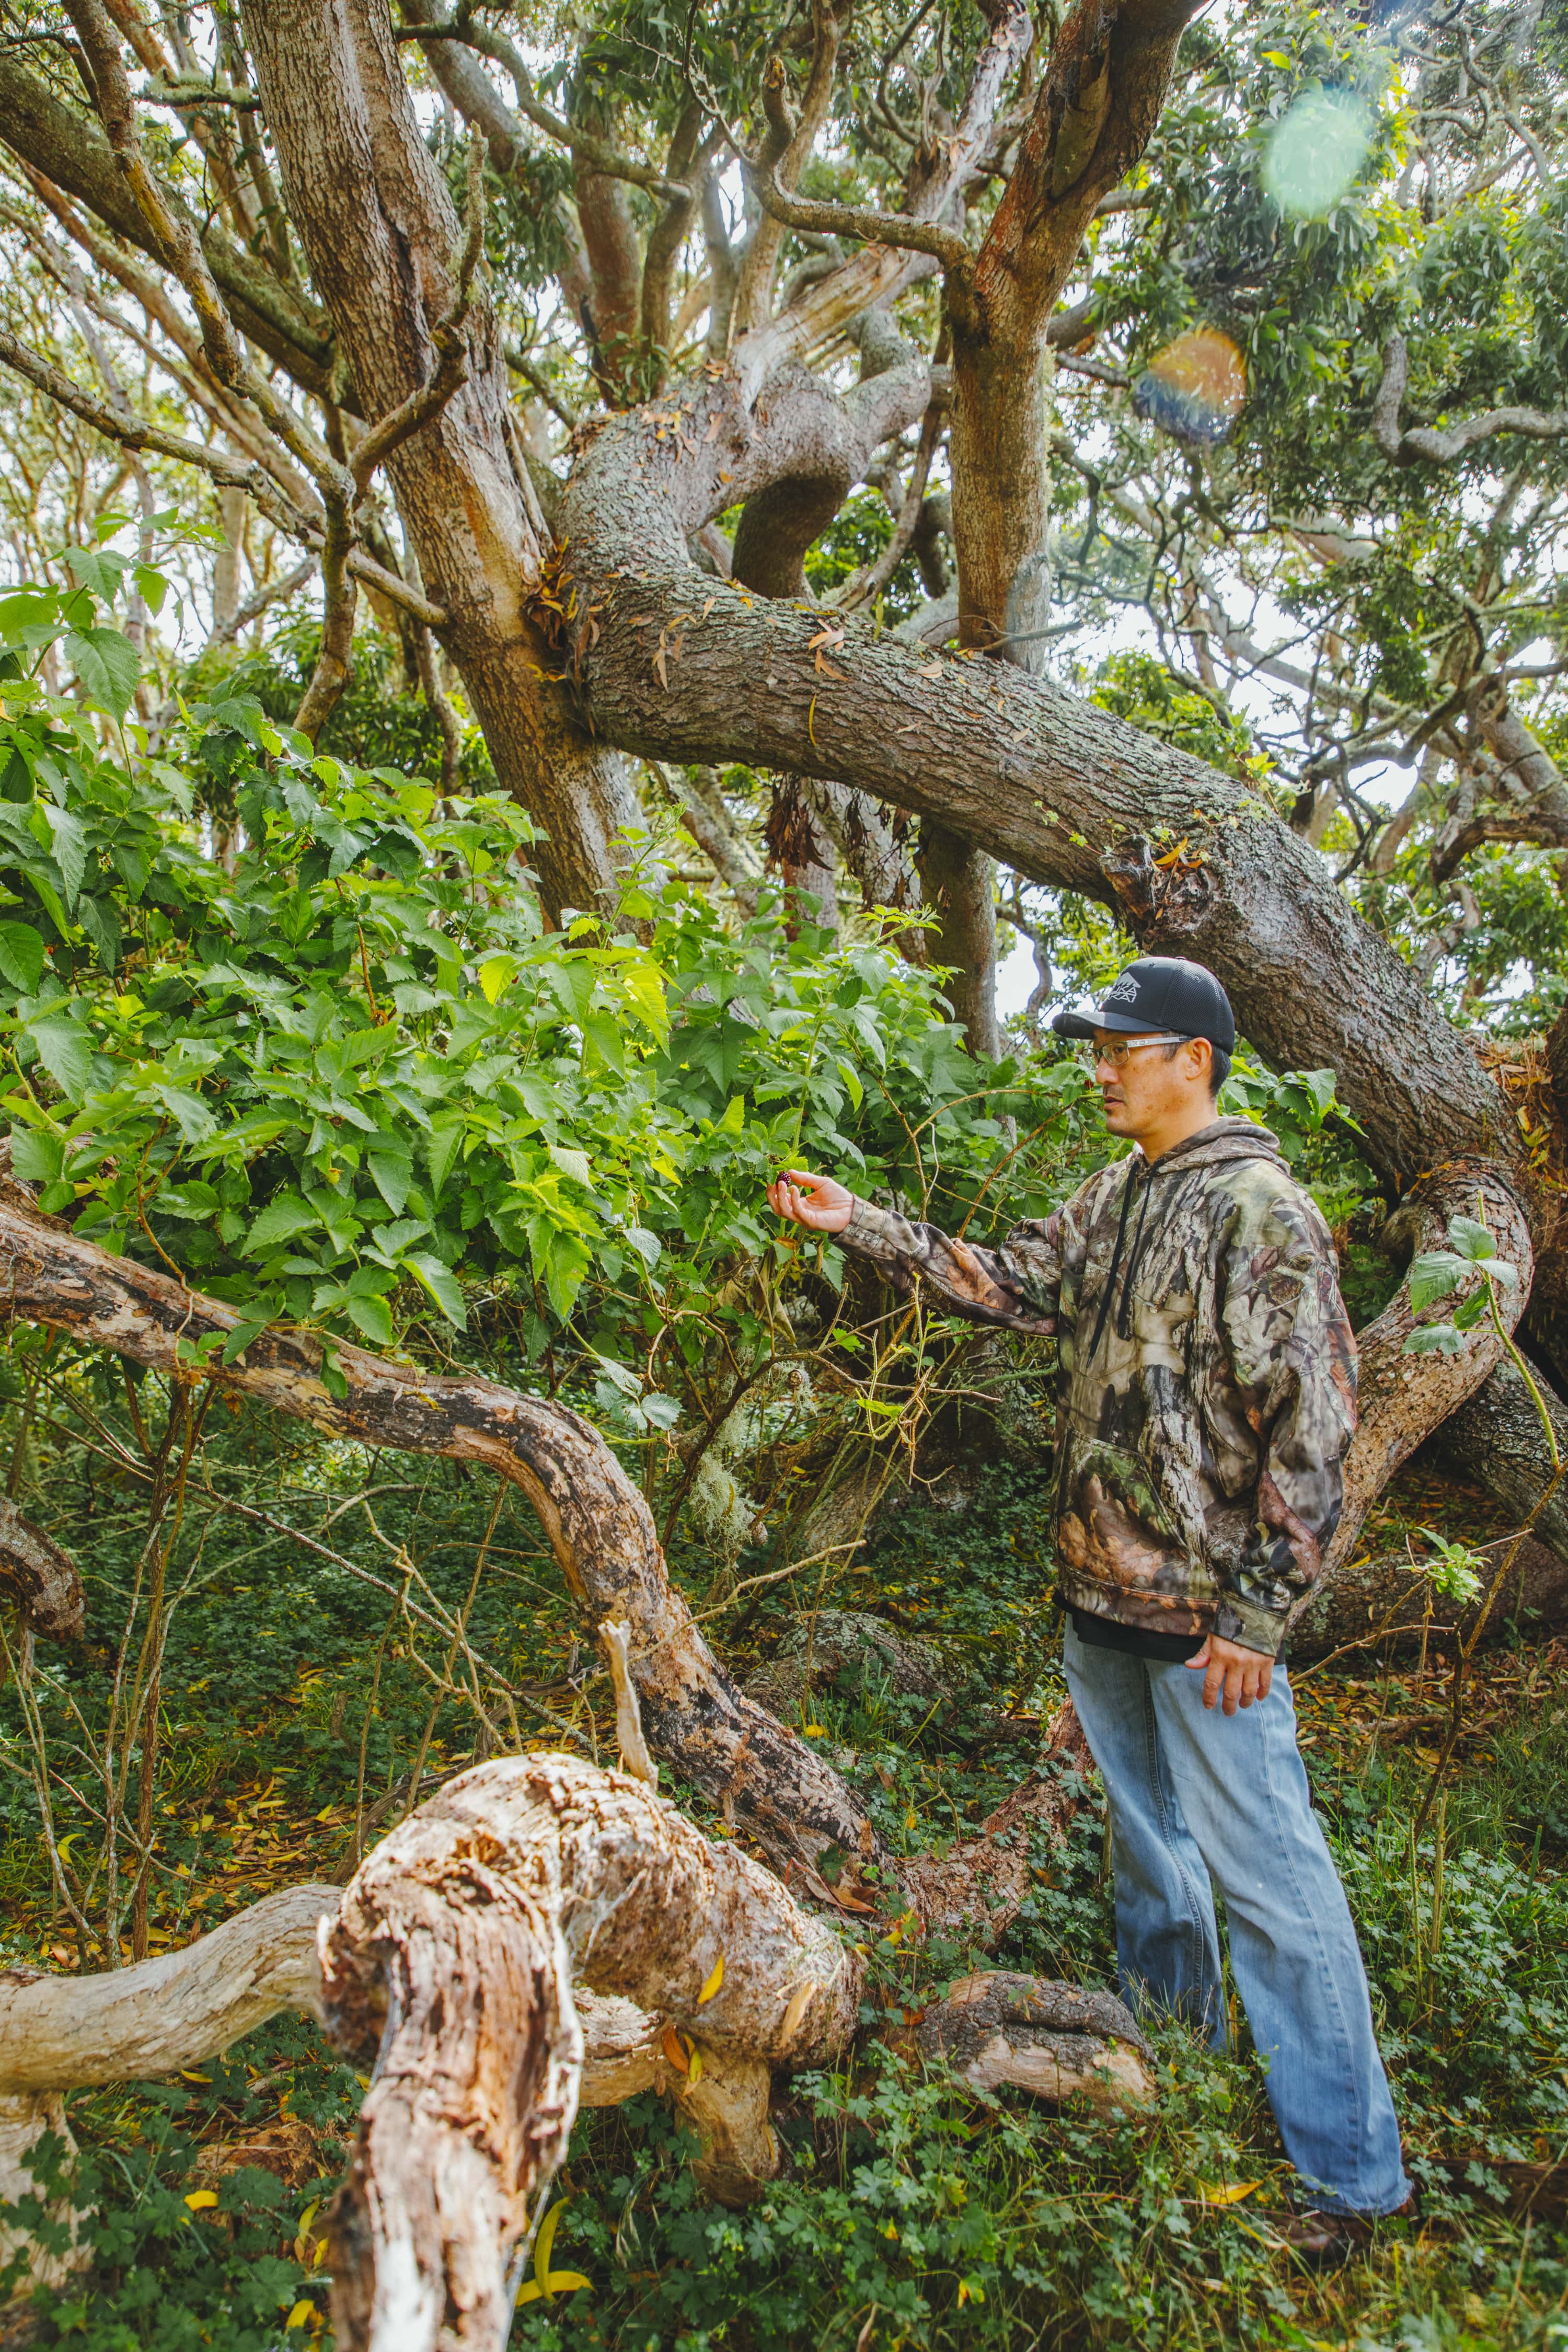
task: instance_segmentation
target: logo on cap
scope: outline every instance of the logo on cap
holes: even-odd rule
[[[1126,973],[1118,979],[1108,993],[1104,1001],[1107,1005],[1123,1003],[1131,1004],[1136,1003],[1139,994],[1139,985],[1136,978],[1131,973]]]

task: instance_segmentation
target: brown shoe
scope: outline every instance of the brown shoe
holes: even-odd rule
[[[1371,2243],[1377,2221],[1410,2218],[1417,2211],[1415,2195],[1388,2215],[1315,2209],[1266,2216],[1269,2227],[1281,2243],[1294,2252],[1306,2267],[1313,2270],[1334,2269]]]

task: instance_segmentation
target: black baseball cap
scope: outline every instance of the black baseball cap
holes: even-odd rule
[[[1149,957],[1138,959],[1124,969],[1099,1005],[1056,1013],[1051,1025],[1058,1035],[1091,1039],[1097,1030],[1126,1034],[1167,1031],[1186,1038],[1203,1038],[1227,1054],[1234,1050],[1237,1025],[1228,997],[1216,978],[1204,966],[1181,959]]]

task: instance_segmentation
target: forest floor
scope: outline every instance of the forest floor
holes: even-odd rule
[[[1373,2247],[1328,2276],[1307,2273],[1270,2231],[1287,2174],[1254,2061],[1212,2053],[1174,2026],[1157,2032],[1158,2111],[1121,2122],[962,2091],[868,2039],[846,2073],[795,2077],[782,2121],[785,2172],[750,2213],[727,2213],[696,2198],[672,2113],[651,2095],[580,2121],[562,2179],[552,2258],[589,2284],[519,2313],[512,2341],[535,2352],[893,2352],[894,2347],[1281,2347],[1317,2352],[1439,2352],[1568,2344],[1568,1643],[1503,1643],[1482,1654],[1467,1702],[1467,1730],[1419,1842],[1411,1830],[1444,1733],[1442,1661],[1344,1657],[1295,1677],[1304,1750],[1363,1939],[1424,2218],[1382,2228]],[[149,1949],[166,1949],[279,1885],[347,1874],[355,1843],[401,1817],[421,1758],[421,1790],[477,1755],[472,1717],[438,1703],[386,1562],[403,1556],[460,1604],[488,1526],[489,1552],[468,1631],[512,1675],[529,1744],[555,1744],[536,1704],[610,1758],[608,1689],[522,1502],[449,1465],[360,1455],[246,1417],[187,1512],[183,1557],[193,1580],[170,1633]],[[99,2352],[248,2352],[326,2342],[323,2212],[344,2158],[363,2084],[306,2021],[283,2019],[180,2078],[74,2095],[68,2109],[81,2154],[58,2178],[91,2217],[96,2268],[0,2329],[0,2339]],[[725,1661],[743,1675],[804,1606],[866,1607],[941,1646],[954,1694],[935,1706],[895,1695],[874,1664],[814,1695],[801,1727],[858,1784],[894,1846],[921,1852],[972,1830],[1026,1770],[1058,1693],[1037,1479],[995,1470],[964,1513],[907,1512],[826,1590],[773,1586],[750,1621],[700,1558],[676,1560]],[[138,1554],[138,1503],[68,1448],[32,1466],[49,1526],[84,1567],[89,1640],[58,1672],[88,1722],[96,1720]],[[1034,1894],[995,1961],[1093,1984],[1115,1982],[1101,1811],[1087,1803],[1065,1845],[1041,1856]],[[0,1963],[69,1970],[104,1963],[54,1899],[26,1787],[7,1780]],[[1385,1497],[1369,1539],[1381,1549],[1500,1532],[1479,1496],[1416,1466]],[[952,1947],[877,1947],[867,2020],[926,1999],[974,1957]],[[225,1506],[265,1488],[274,1500],[268,1538]],[[63,1699],[45,1694],[43,1721],[68,1761]],[[59,1824],[83,1862],[97,1832],[88,1813]],[[10,1691],[0,1696],[8,1756],[25,1758]]]

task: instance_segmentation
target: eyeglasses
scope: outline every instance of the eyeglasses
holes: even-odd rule
[[[1101,1047],[1087,1040],[1081,1049],[1082,1057],[1092,1066],[1102,1061],[1116,1070],[1124,1069],[1131,1054],[1150,1047],[1191,1042],[1187,1038],[1175,1033],[1159,1033],[1131,1039],[1120,1039]]]

